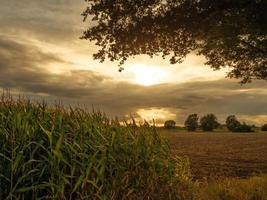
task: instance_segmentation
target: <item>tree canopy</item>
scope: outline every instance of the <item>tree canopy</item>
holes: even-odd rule
[[[267,124],[264,124],[261,128],[262,131],[267,131]]]
[[[214,114],[210,113],[212,114],[208,114],[204,116],[200,119],[200,126],[202,127],[203,131],[213,131],[213,129],[218,128],[220,124],[218,122],[217,118]]]
[[[121,65],[130,57],[142,54],[146,54],[151,56],[160,55],[164,58],[169,56],[171,64],[180,63],[190,53],[194,53],[205,56],[207,60],[206,64],[217,70],[225,67],[229,67],[228,77],[241,79],[243,83],[249,82],[254,79],[258,79],[267,80],[267,0],[216,0],[212,1],[208,0],[85,0],[88,6],[83,13],[84,19],[91,18],[92,22],[81,38],[97,42],[95,43],[102,48],[94,55],[94,59],[99,59],[103,62],[106,58],[112,61],[119,61]]]
[[[164,127],[168,129],[172,129],[175,128],[176,122],[173,120],[167,120],[166,122],[165,120]]]
[[[235,115],[231,115],[227,117],[226,120],[226,125],[229,131],[235,132],[241,125],[241,124],[237,119]]]
[[[231,115],[226,118],[226,125],[229,131],[234,132],[254,132],[252,128],[254,126],[247,125],[247,124],[243,122],[244,123],[240,123],[237,119],[235,115]]]
[[[184,124],[187,130],[190,131],[196,131],[196,130],[198,127],[198,122],[199,118],[197,114],[190,114],[187,118]]]

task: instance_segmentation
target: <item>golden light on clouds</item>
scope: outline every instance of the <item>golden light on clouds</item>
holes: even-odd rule
[[[164,123],[164,121],[171,119],[175,119],[176,117],[176,113],[174,113],[168,109],[164,108],[150,108],[148,109],[139,109],[137,112],[138,115],[144,120],[150,121],[155,120],[156,122],[156,124],[160,124]]]
[[[193,113],[204,114],[211,111],[223,120],[229,113],[239,115],[241,120],[253,123],[266,123],[267,117],[267,91],[266,82],[256,82],[246,85],[239,85],[237,80],[224,79],[228,68],[216,71],[205,65],[206,59],[202,56],[198,56],[193,52],[186,57],[183,63],[171,65],[167,56],[165,60],[160,56],[151,57],[144,55],[136,56],[127,60],[124,65],[125,69],[122,73],[118,72],[118,62],[112,62],[108,60],[102,63],[92,58],[99,48],[95,46],[93,42],[88,42],[79,39],[84,29],[92,24],[83,23],[81,13],[87,4],[83,1],[79,2],[67,0],[61,0],[56,3],[52,0],[40,1],[28,0],[14,1],[1,1],[0,12],[0,23],[1,27],[0,34],[0,88],[11,88],[14,93],[24,93],[34,96],[44,96],[54,99],[63,99],[67,103],[84,104],[90,107],[93,105],[113,116],[119,116],[123,117],[130,113],[137,113],[140,118],[148,120],[156,119],[158,124],[170,119],[176,120],[177,124],[182,123],[187,115]]]
[[[252,117],[249,115],[242,115],[238,116],[240,120],[244,121],[250,124],[254,124],[259,125],[266,124],[267,122],[267,115],[256,115],[253,117]]]

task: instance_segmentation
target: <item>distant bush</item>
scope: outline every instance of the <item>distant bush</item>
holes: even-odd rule
[[[234,132],[254,132],[254,129],[253,131],[252,126],[248,125],[245,123],[241,124],[239,124],[241,125],[237,127]]]
[[[100,113],[89,113],[81,109],[71,108],[67,110],[59,106],[50,107],[45,104],[32,103],[27,101],[7,99],[0,101],[0,199],[90,199],[94,200],[101,199],[117,200],[122,199],[132,200],[141,199],[191,199],[189,165],[187,160],[179,157],[173,157],[166,140],[159,135],[154,128],[130,126],[121,126],[117,120],[110,120],[104,115]]]
[[[176,122],[173,120],[167,120],[166,122],[165,120],[164,126],[165,128],[170,129],[174,129],[176,125]]]
[[[206,114],[208,115],[204,116],[200,119],[200,123],[201,127],[203,130],[204,131],[213,131],[213,129],[217,128],[219,125],[217,118],[214,114]]]
[[[186,129],[189,131],[196,131],[196,130],[198,127],[198,119],[199,119],[197,114],[192,114],[190,115],[189,115],[184,124]]]
[[[246,123],[241,124],[237,119],[235,115],[231,115],[227,117],[226,121],[226,125],[229,131],[236,132],[254,132],[253,127],[254,127],[256,126],[251,126],[246,124]]]
[[[226,121],[226,125],[229,131],[235,132],[241,125],[241,124],[237,119],[235,115],[231,115],[227,117]]]
[[[267,124],[264,124],[261,128],[262,131],[267,131]]]

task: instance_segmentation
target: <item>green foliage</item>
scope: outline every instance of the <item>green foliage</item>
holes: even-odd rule
[[[189,115],[185,122],[185,126],[188,131],[196,131],[196,130],[198,127],[198,121],[199,119],[197,114],[192,114],[190,115]]]
[[[166,122],[165,120],[164,127],[165,128],[170,129],[174,129],[176,126],[176,122],[173,120],[167,120]]]
[[[267,124],[264,124],[261,128],[262,131],[267,131]]]
[[[200,119],[200,123],[201,127],[203,130],[204,131],[213,131],[213,129],[217,128],[219,125],[217,118],[214,114],[206,114],[208,115],[204,116]]]
[[[149,122],[148,122],[145,120],[143,124],[139,125],[142,127],[144,127],[149,128],[150,126]]]
[[[260,79],[267,80],[267,0],[217,0],[213,1],[207,0],[129,0],[125,1],[117,0],[85,0],[89,4],[83,14],[85,20],[88,18],[94,21],[95,26],[91,26],[84,32],[83,39],[94,41],[100,48],[99,52],[93,56],[103,62],[106,58],[112,61],[120,61],[121,65],[130,57],[142,54],[146,54],[152,57],[155,55],[160,55],[164,58],[169,56],[171,64],[181,63],[186,56],[192,52],[202,55],[207,59],[206,64],[217,70],[226,67],[232,70],[227,74],[230,77],[242,79],[243,84],[254,79]]]
[[[128,124],[120,125],[117,120],[109,120],[105,115],[98,112],[89,113],[84,110],[76,108],[66,109],[59,105],[50,107],[44,103],[33,103],[27,100],[13,100],[9,98],[2,98],[0,104],[0,199],[97,199],[101,200],[132,199],[191,199],[192,192],[189,192],[191,187],[188,160],[171,156],[168,144],[159,136],[154,127],[138,127]]]

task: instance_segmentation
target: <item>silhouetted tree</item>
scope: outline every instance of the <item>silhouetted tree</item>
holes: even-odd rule
[[[237,119],[235,115],[231,115],[227,117],[226,121],[226,125],[229,131],[235,132],[240,126],[241,124]]]
[[[262,131],[267,131],[267,124],[264,124],[261,128]]]
[[[172,129],[175,128],[176,122],[173,120],[167,120],[166,122],[165,120],[164,127],[168,129]]]
[[[182,62],[186,55],[192,52],[205,56],[207,60],[206,64],[217,70],[227,66],[232,70],[228,73],[228,77],[241,78],[243,83],[249,82],[253,79],[262,79],[267,80],[267,0],[154,0],[84,0],[89,4],[83,14],[85,20],[89,17],[93,21],[81,38],[97,42],[95,43],[102,48],[94,55],[94,59],[99,59],[103,62],[107,58],[112,61],[119,60],[121,65],[130,57],[142,54],[146,54],[151,56],[160,55],[164,58],[169,55],[171,64]]]
[[[229,131],[236,132],[254,132],[253,129],[254,126],[252,124],[252,126],[245,124],[247,123],[242,123],[242,124],[238,121],[235,115],[231,115],[227,117],[226,121],[226,125]]]
[[[220,125],[219,124],[217,120],[217,117],[213,114],[206,114],[208,115],[204,116],[200,119],[200,123],[201,127],[203,130],[204,131],[214,131],[212,130],[216,128]]]
[[[189,131],[196,131],[196,130],[198,126],[198,121],[199,119],[197,114],[192,114],[188,116],[184,124],[185,124],[186,129]]]

